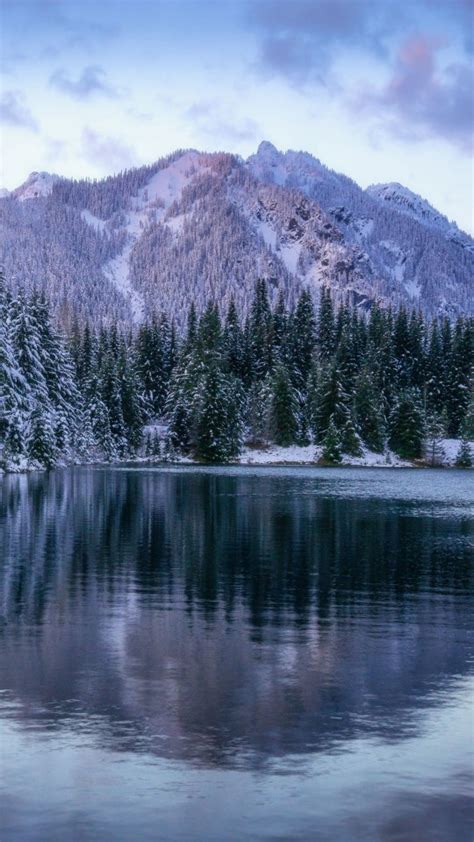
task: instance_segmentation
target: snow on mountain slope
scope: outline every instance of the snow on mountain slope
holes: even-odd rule
[[[63,319],[70,320],[74,313],[93,321],[122,320],[140,321],[145,315],[165,311],[182,325],[192,298],[198,306],[210,296],[225,308],[232,297],[244,311],[250,304],[256,277],[266,277],[273,301],[281,289],[288,303],[293,303],[303,286],[312,290],[316,299],[321,285],[328,285],[336,298],[347,297],[365,307],[374,302],[415,305],[430,313],[473,313],[474,242],[408,189],[397,186],[375,186],[364,191],[350,179],[332,171],[306,152],[280,152],[266,142],[246,161],[225,153],[178,152],[150,166],[128,171],[98,182],[76,181],[34,172],[23,186],[0,199],[3,262],[9,283],[30,285],[42,283]]]
[[[51,194],[55,182],[59,179],[58,175],[47,173],[49,172],[37,172],[35,171],[30,174],[25,182],[19,187],[13,191],[13,195],[20,201],[24,201],[30,199],[47,196]]]
[[[271,144],[262,143],[256,154],[247,159],[246,166],[260,181],[302,191],[324,209],[343,236],[344,243],[358,246],[365,253],[374,278],[379,278],[379,290],[384,297],[409,304],[414,301],[428,313],[442,313],[473,312],[474,300],[472,284],[474,276],[474,241],[424,201],[406,188],[391,186],[375,186],[365,191],[349,178],[334,172],[307,153],[289,151],[285,153],[279,152]],[[391,243],[391,255],[387,253],[386,242]]]
[[[371,185],[365,190],[369,195],[380,201],[393,206],[399,211],[419,221],[425,225],[443,232],[448,238],[456,240],[460,243],[472,248],[472,243],[469,242],[470,238],[459,229],[455,223],[451,222],[424,199],[407,188],[397,183]]]
[[[143,294],[136,288],[130,276],[130,265],[132,249],[147,227],[162,221],[166,210],[175,202],[179,200],[184,189],[202,167],[200,154],[191,150],[172,162],[166,167],[155,173],[145,185],[130,199],[129,206],[120,226],[122,233],[126,235],[125,244],[121,252],[106,263],[102,271],[124,297],[131,310],[132,320],[136,322],[142,321],[146,310]],[[82,210],[82,217],[90,226],[103,231],[107,222],[94,216],[87,210]]]
[[[377,281],[364,253],[355,245],[346,244],[341,233],[319,206],[298,191],[289,190],[277,185],[270,187],[249,179],[240,193],[240,207],[251,225],[262,237],[268,247],[283,264],[291,275],[299,280],[301,286],[307,286],[315,293],[323,284],[331,286],[335,294],[343,294],[355,302],[360,303],[382,298]]]

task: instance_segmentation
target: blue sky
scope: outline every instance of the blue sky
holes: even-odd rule
[[[218,0],[0,0],[2,34],[0,48],[2,62],[0,183],[10,189],[23,181],[31,170],[46,170],[72,176],[96,177],[154,160],[180,147],[231,151],[246,156],[265,138],[280,148],[304,149],[365,186],[372,182],[400,181],[421,194],[465,229],[473,232],[473,101],[474,0]]]

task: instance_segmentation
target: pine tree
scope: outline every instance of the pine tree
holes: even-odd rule
[[[252,305],[248,327],[249,364],[252,378],[262,380],[272,368],[272,319],[268,297],[266,284],[264,280],[260,279],[256,283],[254,299]]]
[[[470,440],[474,440],[474,390],[471,385],[470,394],[470,399],[467,407],[466,412],[461,428],[462,437],[469,441]]]
[[[91,426],[94,439],[102,457],[109,461],[116,459],[119,454],[116,442],[112,433],[109,414],[107,407],[98,392],[94,391],[90,399],[88,410],[89,416],[91,420]]]
[[[299,408],[298,395],[291,382],[288,370],[281,362],[277,367],[272,380],[272,390],[270,410],[270,424],[273,439],[277,445],[288,446],[295,443],[298,436],[299,424]]]
[[[198,407],[197,412],[197,430],[195,452],[197,458],[207,462],[225,462],[236,455],[236,442],[239,438],[239,434],[232,426],[238,423],[237,415],[233,411],[230,385],[225,376],[216,364],[212,364],[209,368],[201,383],[201,392],[195,399]]]
[[[25,442],[23,425],[19,413],[12,413],[9,418],[7,430],[6,430],[3,456],[7,465],[18,465],[25,452]]]
[[[440,415],[432,414],[427,418],[425,428],[424,454],[427,461],[432,467],[441,464],[445,455],[443,447],[443,443],[444,427],[442,419]]]
[[[248,393],[246,419],[247,423],[247,438],[250,444],[257,446],[267,446],[271,437],[271,415],[272,385],[270,375],[265,380],[254,383],[250,388]]]
[[[407,390],[400,395],[391,413],[389,421],[389,443],[392,450],[403,458],[412,459],[421,458],[424,435],[424,422],[419,394],[416,390]]]
[[[101,395],[102,401],[106,408],[108,417],[111,436],[114,444],[114,449],[120,457],[124,457],[127,451],[127,445],[126,430],[123,415],[122,398],[120,384],[117,369],[117,362],[118,348],[114,340],[109,346],[108,353],[104,360],[103,367],[101,374]],[[108,438],[108,431],[104,433]],[[113,333],[111,338],[115,339]]]
[[[473,465],[473,461],[471,449],[469,442],[464,439],[461,442],[455,462],[455,466],[459,468],[472,468]]]
[[[385,445],[386,431],[386,426],[380,394],[376,388],[371,367],[365,366],[361,372],[355,383],[354,408],[358,430],[363,441],[370,450],[382,454]]]
[[[331,418],[339,432],[345,425],[349,416],[349,396],[344,392],[338,367],[335,362],[328,367],[322,369],[319,380],[314,421],[315,425],[314,434],[318,443],[322,442],[328,429]]]
[[[445,367],[442,352],[441,338],[437,319],[432,325],[426,362],[426,379],[425,383],[427,408],[429,413],[441,414],[443,408],[445,396],[445,386],[444,379]]]
[[[323,441],[322,457],[324,461],[333,464],[339,464],[342,460],[341,443],[339,433],[333,418],[331,418],[328,425]]]
[[[404,390],[410,387],[412,382],[411,377],[412,362],[410,350],[410,337],[408,317],[405,307],[401,307],[398,312],[395,319],[393,334],[393,345],[397,371],[397,385],[400,390]]]
[[[314,310],[310,292],[305,289],[301,294],[297,304],[291,326],[292,369],[297,373],[297,385],[299,389],[304,388],[309,375],[312,363],[315,344],[315,325]]]
[[[318,318],[317,339],[320,357],[324,360],[328,360],[332,357],[334,349],[334,341],[335,331],[333,306],[330,292],[328,288],[322,287],[321,292]]]
[[[446,405],[448,417],[448,435],[454,437],[458,436],[468,407],[470,396],[470,384],[473,376],[474,356],[474,335],[470,324],[464,325],[464,321],[459,318],[456,323],[452,340],[452,348],[448,363],[448,371],[446,379]]]
[[[127,355],[126,353],[122,362],[120,374],[121,382],[121,400],[123,420],[125,427],[125,433],[127,440],[129,449],[132,453],[137,452],[141,444],[142,434],[142,430],[145,414],[139,392],[138,383],[137,366],[130,350]]]
[[[48,469],[52,468],[55,463],[57,454],[54,439],[54,435],[51,427],[49,418],[45,415],[40,406],[37,406],[32,413],[29,422],[29,429],[26,444],[27,454],[30,460]]]
[[[360,457],[362,454],[361,440],[350,415],[340,433],[340,442],[342,450],[345,454],[356,457]]]
[[[157,432],[155,430],[151,443],[151,454],[155,459],[159,459],[162,454],[161,443],[160,438]]]
[[[15,352],[11,341],[9,321],[7,317],[7,299],[6,292],[2,285],[2,277],[0,274],[0,442],[2,435],[6,434],[11,419],[17,412],[24,416],[27,412],[29,401],[29,387],[20,369]]]
[[[26,383],[31,402],[40,403],[44,408],[48,407],[48,388],[44,369],[39,326],[35,314],[34,307],[21,293],[13,303],[11,323],[11,340],[15,356],[22,375]]]
[[[289,319],[285,304],[283,292],[281,290],[272,316],[272,335],[273,357],[276,360],[287,363],[289,360]]]
[[[236,377],[242,377],[244,368],[244,350],[243,337],[239,322],[236,305],[234,299],[231,299],[223,333],[223,348],[226,364],[229,371]]]
[[[144,446],[144,456],[147,458],[151,457],[152,453],[152,438],[150,433],[148,432],[145,437]]]

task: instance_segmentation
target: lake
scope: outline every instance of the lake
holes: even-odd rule
[[[10,475],[0,479],[0,840],[44,841],[261,840],[331,842],[471,842],[473,835],[473,604],[473,473],[451,470],[189,468],[120,466],[57,470],[48,474]]]

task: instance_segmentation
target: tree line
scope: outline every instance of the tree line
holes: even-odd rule
[[[474,438],[473,370],[474,358],[474,319],[459,317],[454,323],[446,317],[429,320],[416,311],[383,309],[375,304],[368,313],[344,303],[336,306],[328,289],[323,288],[316,309],[309,292],[303,290],[294,308],[286,308],[282,294],[272,308],[265,280],[257,281],[250,310],[244,318],[232,300],[224,315],[211,300],[199,315],[191,303],[185,330],[180,334],[163,314],[128,332],[114,325],[97,329],[75,325],[68,337],[62,336],[53,324],[48,303],[40,293],[11,295],[0,281],[0,438],[4,465],[36,464],[48,467],[63,461],[115,460],[146,456],[170,460],[181,454],[206,462],[225,462],[236,458],[244,445],[259,447],[272,443],[283,446],[319,444],[323,461],[338,464],[344,455],[361,456],[364,447],[381,454],[388,448],[403,458],[437,461],[443,437],[460,438],[459,465],[472,462],[468,441]],[[143,432],[160,421],[164,435]]]

